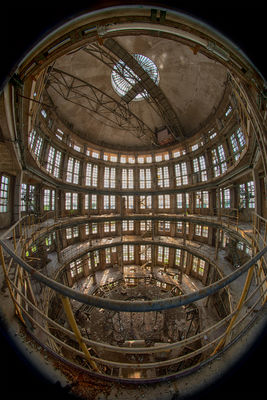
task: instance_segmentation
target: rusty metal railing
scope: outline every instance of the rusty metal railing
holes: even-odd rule
[[[29,240],[32,236],[36,238],[41,231],[44,224],[36,222],[33,216],[24,217],[9,229],[0,241],[0,255],[6,281],[17,314],[23,324],[27,322],[27,328],[32,336],[39,342],[40,331],[45,339],[41,344],[57,357],[92,374],[97,374],[109,379],[118,379],[133,382],[158,381],[170,376],[187,372],[201,365],[217,355],[238,336],[242,333],[255,317],[255,312],[260,310],[267,298],[266,265],[265,255],[267,251],[266,238],[266,220],[255,214],[254,221],[254,233],[253,237],[255,252],[254,256],[239,268],[221,279],[204,288],[189,294],[151,301],[129,301],[113,300],[102,297],[85,294],[64,285],[44,275],[32,267],[21,257]],[[229,288],[230,284],[247,273],[247,277],[237,306],[218,322],[191,336],[172,343],[162,343],[158,346],[142,347],[123,347],[93,340],[82,334],[76,320],[70,298],[78,303],[122,313],[127,312],[133,313],[154,312],[162,311],[172,308],[182,307],[209,297],[217,293],[223,288]],[[34,281],[42,288],[49,287],[55,295],[61,300],[70,328],[68,329],[45,313],[36,290],[32,287]],[[119,362],[103,356],[104,352],[113,353],[121,353],[123,361]],[[257,272],[258,280],[251,289],[251,283],[253,279],[253,270]],[[167,355],[159,361],[155,356],[162,353]],[[146,357],[145,362],[138,361],[141,354]],[[53,229],[53,222],[43,229]],[[128,354],[135,357],[134,361],[129,361]],[[10,259],[5,258],[4,253],[9,255]]]

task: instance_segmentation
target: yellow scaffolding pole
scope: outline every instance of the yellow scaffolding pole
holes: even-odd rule
[[[62,296],[61,297],[61,298],[66,315],[69,323],[72,329],[81,348],[84,353],[86,358],[91,366],[96,372],[100,373],[100,371],[92,358],[88,349],[82,338],[81,334],[75,319],[73,313],[70,302],[68,297]]]
[[[253,277],[254,269],[254,264],[248,271],[246,279],[240,299],[235,311],[235,315],[232,318],[227,328],[224,336],[217,345],[213,352],[212,352],[211,356],[215,355],[225,344],[225,343],[228,338],[234,324],[240,312],[247,295],[248,291],[250,287],[251,281]]]
[[[0,257],[3,270],[4,274],[8,289],[10,293],[11,298],[14,304],[16,314],[24,325],[25,325],[25,321],[24,320],[20,309],[17,304],[11,287],[8,276],[6,268],[6,266],[3,251],[2,246],[0,246]]]

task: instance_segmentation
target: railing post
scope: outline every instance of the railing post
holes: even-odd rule
[[[16,245],[16,229],[14,226],[13,231],[13,238],[14,252],[16,253],[17,246]]]
[[[11,287],[8,276],[6,268],[6,266],[3,251],[2,246],[0,246],[0,258],[4,274],[8,289],[10,293],[11,298],[14,304],[16,314],[24,325],[25,325],[25,321],[24,320],[20,309],[17,304]]]
[[[96,364],[92,358],[88,349],[84,342],[83,342],[81,334],[75,319],[73,313],[70,302],[68,297],[62,296],[61,297],[61,298],[63,306],[65,312],[69,323],[72,329],[81,348],[84,353],[86,358],[91,366],[96,372],[100,373],[100,372]]]
[[[226,340],[227,340],[235,322],[239,314],[243,304],[246,298],[248,291],[250,287],[251,281],[253,277],[254,269],[254,264],[248,271],[246,279],[241,296],[239,300],[239,302],[236,308],[236,311],[229,324],[224,335],[216,347],[211,355],[212,356],[216,354],[225,344]]]
[[[22,230],[21,221],[20,219],[19,226],[19,235],[21,238],[22,234]]]

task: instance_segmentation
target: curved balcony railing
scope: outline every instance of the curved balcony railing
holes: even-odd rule
[[[39,272],[22,259],[23,247],[26,240],[45,226],[53,225],[53,220],[32,225],[34,216],[24,217],[9,229],[0,241],[0,252],[1,262],[9,291],[15,307],[16,313],[32,337],[56,357],[65,362],[93,374],[99,375],[106,379],[130,382],[148,382],[164,380],[168,377],[189,373],[211,360],[237,340],[253,323],[267,298],[266,254],[267,250],[266,235],[267,221],[255,213],[253,238],[254,255],[251,259],[234,271],[208,286],[191,293],[150,301],[123,301],[82,293],[52,279]],[[164,312],[198,302],[202,299],[207,299],[241,278],[241,293],[237,306],[220,320],[200,331],[192,332],[188,337],[169,343],[161,343],[156,346],[148,346],[130,347],[130,345],[118,346],[103,341],[91,340],[90,335],[85,336],[80,329],[73,311],[73,299],[80,306],[85,305],[115,312],[119,314],[127,312],[132,317],[133,313],[151,313]],[[37,296],[36,286],[33,290],[33,284],[42,287],[48,287],[53,291],[53,296],[60,300],[69,324],[68,328],[44,312],[45,306]],[[120,355],[120,361],[115,357],[110,356],[115,353]],[[9,260],[4,254],[8,254]]]

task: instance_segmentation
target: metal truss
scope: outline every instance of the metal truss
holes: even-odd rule
[[[106,50],[103,46],[96,43],[92,43],[82,48],[82,50],[101,61],[108,67],[113,70],[115,64],[117,64],[120,59],[110,52]],[[126,103],[129,104],[135,97],[137,95],[145,89],[142,85],[142,82],[137,82],[132,88],[121,100]],[[153,108],[153,100],[149,97],[143,97]],[[120,73],[120,68],[116,72],[126,81],[128,81],[128,77]],[[133,72],[132,79],[136,80],[136,76]],[[158,112],[157,108],[154,107],[154,110],[157,114]],[[131,70],[127,71],[130,76],[131,74]],[[132,84],[131,82],[128,83]]]
[[[96,44],[91,44],[83,48],[83,50],[101,61],[111,69],[113,69],[114,65],[121,59],[134,73],[133,78],[136,79],[136,75],[138,76],[139,80],[132,88],[122,99],[128,105],[134,97],[142,91],[145,90],[149,93],[149,97],[144,99],[149,101],[150,105],[155,109],[157,113],[160,113],[161,117],[171,133],[176,140],[181,141],[184,137],[181,125],[177,115],[164,93],[155,83],[144,69],[140,65],[131,54],[130,54],[117,42],[112,37],[104,40],[103,45]]]
[[[139,139],[146,144],[152,144],[156,145],[153,130],[148,126],[130,110],[127,104],[123,104],[88,82],[84,81],[77,77],[71,74],[56,68],[51,68],[49,71],[49,78],[47,82],[47,92],[52,89],[65,100],[86,109],[97,119],[101,119],[101,122],[108,126],[118,129],[126,130],[131,134]]]

